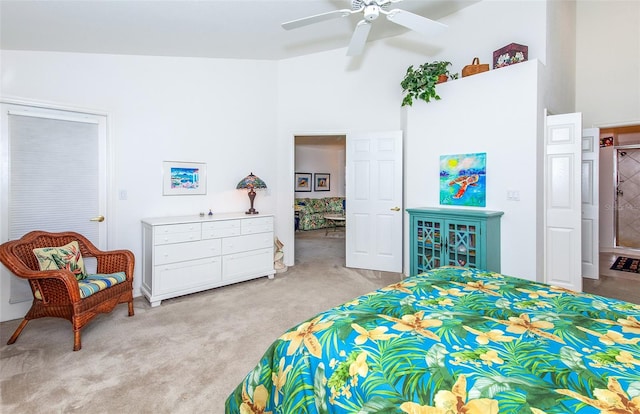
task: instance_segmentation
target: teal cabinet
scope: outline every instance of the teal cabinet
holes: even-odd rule
[[[496,211],[435,208],[411,208],[406,210],[409,214],[410,220],[410,275],[415,275],[430,269],[447,265],[468,267],[500,272],[500,222],[503,212]]]

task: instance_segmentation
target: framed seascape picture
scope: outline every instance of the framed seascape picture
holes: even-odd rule
[[[480,207],[486,207],[486,153],[472,153],[470,154],[444,155],[440,157],[440,204],[445,205],[454,205]]]
[[[294,184],[296,192],[311,192],[311,185],[312,173],[300,173],[296,172],[295,175],[295,184]]]
[[[163,161],[163,195],[202,195],[206,194],[206,163],[188,162]]]
[[[330,191],[330,174],[328,173],[315,173],[314,176],[314,191]]]

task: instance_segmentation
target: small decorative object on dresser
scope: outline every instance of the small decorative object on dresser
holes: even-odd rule
[[[251,172],[248,176],[242,179],[237,185],[236,189],[249,189],[248,195],[250,200],[250,209],[245,214],[258,214],[259,212],[254,209],[254,201],[256,194],[254,189],[267,189],[265,182]]]
[[[528,60],[528,46],[514,43],[512,43],[493,52],[493,67],[494,69],[503,67],[526,61]]]
[[[142,220],[142,283],[141,290],[153,307],[160,305],[162,300],[264,276],[272,278],[275,273],[274,266],[274,217],[270,214],[248,217],[243,213],[223,213],[204,218],[197,216],[149,218]]]

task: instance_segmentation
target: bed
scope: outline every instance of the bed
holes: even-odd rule
[[[491,272],[457,267],[442,267],[408,278],[317,315],[286,332],[269,347],[257,365],[234,390],[226,401],[226,413],[407,413],[411,414],[570,413],[640,414],[640,305],[568,290]]]

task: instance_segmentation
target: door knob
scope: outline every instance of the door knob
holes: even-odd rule
[[[389,210],[393,211],[400,211],[400,208],[398,207],[394,207]]]
[[[94,217],[90,219],[90,221],[99,222],[103,222],[105,219],[105,217],[101,215]]]

